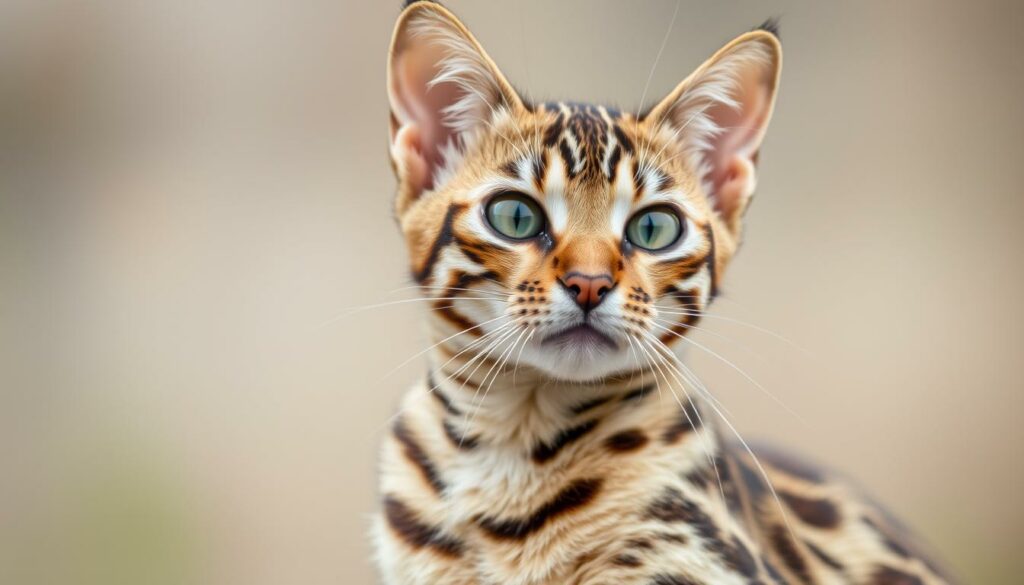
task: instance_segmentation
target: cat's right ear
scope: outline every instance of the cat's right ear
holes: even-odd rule
[[[400,184],[396,209],[400,216],[423,192],[434,188],[446,162],[469,144],[499,110],[514,111],[524,107],[522,101],[466,27],[448,10],[433,2],[420,1],[410,4],[400,15],[393,34],[388,63],[388,92],[390,104],[390,152]]]

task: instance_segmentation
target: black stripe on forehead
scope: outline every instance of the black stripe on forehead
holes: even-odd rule
[[[616,108],[605,108],[594,105],[570,102],[550,102],[543,105],[543,110],[557,114],[555,118],[545,130],[543,136],[543,146],[558,150],[566,165],[570,179],[580,175],[595,177],[607,174],[609,180],[614,181],[618,162],[624,154],[632,154],[635,149],[634,143],[618,124],[624,115]],[[607,173],[604,162],[608,159]],[[567,135],[571,135],[573,140],[567,140]]]
[[[533,181],[535,186],[539,192],[543,193],[547,167],[548,163],[548,156],[547,151],[543,151],[535,156],[532,162]]]

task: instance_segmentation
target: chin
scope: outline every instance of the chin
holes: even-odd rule
[[[617,348],[613,349],[601,344],[562,344],[555,346],[548,344],[532,344],[524,349],[522,361],[555,379],[577,382],[588,382],[606,378],[614,374],[627,372],[639,365],[627,349]]]

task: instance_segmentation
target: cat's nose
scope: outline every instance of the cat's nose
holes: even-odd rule
[[[603,299],[614,287],[614,283],[610,275],[606,274],[598,275],[589,275],[578,272],[570,272],[560,277],[559,281],[569,294],[582,309],[586,313],[598,306]]]

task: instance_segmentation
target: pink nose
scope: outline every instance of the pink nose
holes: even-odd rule
[[[613,287],[614,283],[609,275],[588,275],[577,272],[570,272],[559,279],[562,284],[580,307],[586,312],[596,307]]]

